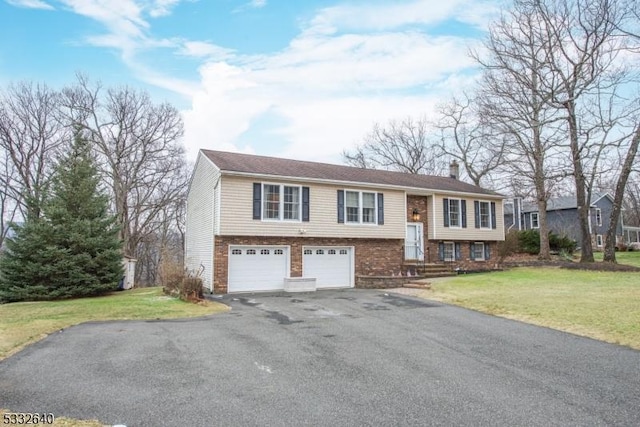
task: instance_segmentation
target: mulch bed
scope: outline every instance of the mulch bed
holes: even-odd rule
[[[557,267],[577,270],[600,271],[627,272],[640,272],[640,268],[633,266],[622,264],[616,264],[601,262],[587,263],[573,262],[567,261],[563,258],[553,255],[551,260],[539,260],[535,255],[530,255],[518,254],[504,259],[501,264],[504,267]]]

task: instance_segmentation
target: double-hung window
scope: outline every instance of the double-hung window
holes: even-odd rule
[[[488,202],[479,202],[478,207],[479,205],[479,218],[480,228],[484,228],[488,229],[492,228],[491,220],[491,216],[490,203]]]
[[[472,246],[472,259],[480,261],[485,259],[485,246],[483,242],[475,242]]]
[[[300,187],[275,184],[263,184],[263,219],[268,220],[276,220],[299,221],[301,214],[300,191]]]
[[[448,203],[449,205],[449,227],[462,227],[461,220],[461,199],[449,199]]]
[[[595,213],[596,225],[598,226],[602,226],[602,215],[600,207],[595,209]]]
[[[534,229],[540,228],[539,227],[539,217],[537,212],[532,212],[530,215],[531,228]]]
[[[300,220],[300,187],[282,186],[284,195],[283,200],[283,208],[284,220]]]
[[[376,214],[377,210],[376,201],[376,193],[367,192],[351,191],[346,190],[345,193],[345,217],[347,223],[376,224],[377,222]]]

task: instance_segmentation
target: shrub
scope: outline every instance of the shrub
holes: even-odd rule
[[[540,253],[540,237],[539,230],[535,229],[530,230],[525,230],[518,232],[518,239],[521,253],[522,252],[535,255]],[[549,232],[549,242],[550,250],[560,253],[564,252],[569,255],[573,253],[576,249],[578,243],[566,236],[559,236],[553,232]]]
[[[159,268],[159,280],[165,294],[190,302],[200,302],[203,298],[203,283],[201,278],[197,276],[190,276],[185,270],[180,263],[168,257],[164,257]]]
[[[164,293],[172,296],[179,297],[182,280],[186,277],[184,267],[179,263],[172,259],[163,251],[162,256],[162,260],[160,263],[158,270],[158,275],[159,283],[163,288]]]
[[[518,238],[520,250],[522,252],[535,255],[540,253],[540,237],[538,229],[532,229],[530,230],[523,230],[518,233]]]
[[[180,299],[185,301],[196,302],[203,300],[203,283],[201,278],[197,277],[183,277],[180,288]]]
[[[577,244],[575,241],[566,236],[559,236],[553,233],[550,233],[549,236],[550,249],[561,253],[564,252],[570,255],[576,250]]]
[[[520,251],[519,236],[518,231],[514,230],[510,230],[505,236],[505,240],[501,242],[498,242],[498,254],[501,260]]]

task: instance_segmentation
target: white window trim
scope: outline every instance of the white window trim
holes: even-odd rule
[[[462,199],[460,198],[448,198],[448,202],[449,204],[448,208],[449,218],[449,228],[452,229],[462,229]],[[458,203],[458,220],[459,224],[457,225],[452,225],[451,220],[451,201],[457,201]],[[454,256],[455,258],[455,253]]]
[[[475,256],[475,250],[477,245],[482,245],[482,254],[481,258],[475,257],[474,257],[474,261],[485,261],[485,243],[483,242],[474,242],[474,254]]]
[[[479,224],[479,228],[483,230],[493,230],[492,216],[491,207],[491,202],[487,201],[480,201],[479,199],[478,203],[478,207],[479,211],[478,214]],[[482,226],[481,207],[482,204],[486,204],[488,209],[488,226]]]
[[[602,213],[600,208],[596,208],[595,211],[596,226],[602,226]]]
[[[596,237],[596,246],[599,247],[603,247],[603,236],[601,234],[597,234]]]
[[[539,229],[539,213],[537,212],[531,212],[530,215],[530,220],[531,228],[534,229]],[[533,217],[535,214],[537,226],[534,226],[534,224]]]
[[[344,224],[350,225],[361,226],[378,226],[378,199],[377,192],[372,191],[349,189],[343,189],[344,193]],[[358,210],[359,208],[358,220],[357,222],[348,220],[347,209],[347,192],[358,193]],[[374,194],[374,222],[363,222],[364,213],[363,202],[363,193]]]
[[[284,222],[297,223],[302,222],[302,185],[285,184],[273,182],[261,182],[261,220],[265,222]],[[298,195],[299,199],[298,208],[298,219],[284,219],[284,187],[298,188]],[[266,210],[265,207],[265,186],[272,185],[279,187],[279,218],[266,218],[265,215]]]

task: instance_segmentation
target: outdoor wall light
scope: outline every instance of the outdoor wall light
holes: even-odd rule
[[[420,214],[417,208],[414,208],[412,212],[412,221],[416,222],[420,221]]]

